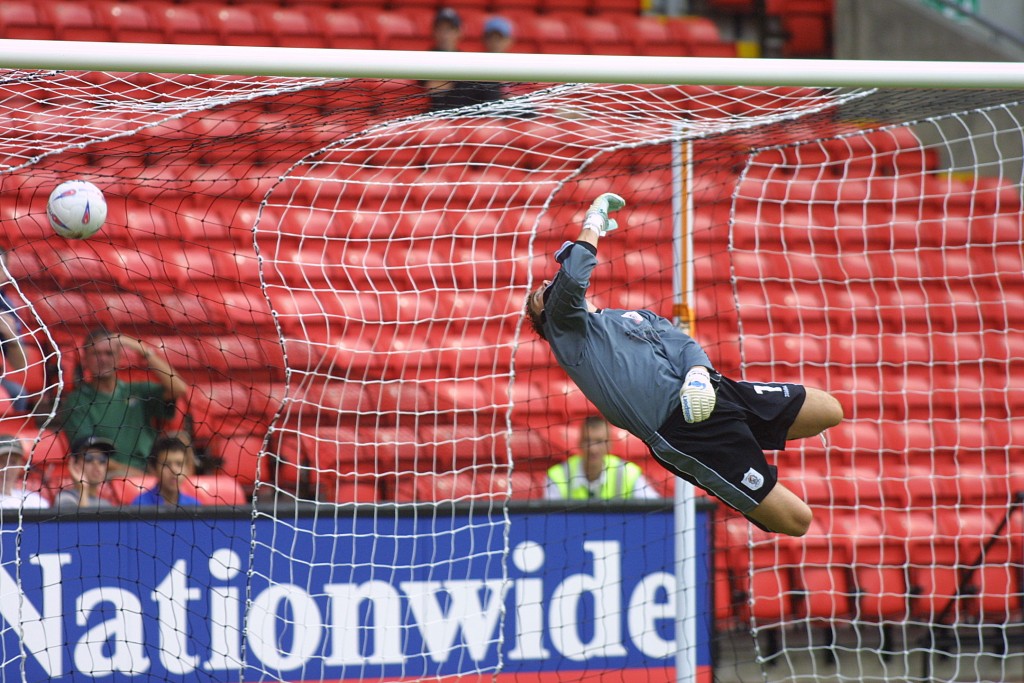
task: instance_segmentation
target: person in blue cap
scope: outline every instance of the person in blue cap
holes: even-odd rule
[[[504,53],[509,51],[513,41],[513,30],[511,22],[503,16],[493,16],[486,21],[483,32],[483,39],[485,51],[492,53]]]

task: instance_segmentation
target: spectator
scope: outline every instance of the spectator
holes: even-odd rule
[[[433,41],[430,51],[451,52],[456,52],[460,51],[461,32],[462,24],[460,15],[453,8],[441,8],[435,16],[432,29]],[[456,87],[456,83],[451,81],[428,80],[420,82],[430,97],[430,111],[448,108],[453,105],[447,104],[448,99],[453,97],[452,90]]]
[[[55,507],[60,511],[65,512],[84,509],[112,508],[112,503],[101,495],[102,488],[106,481],[109,462],[116,450],[114,442],[104,437],[92,436],[81,439],[74,444],[69,455],[68,467],[72,480],[72,486],[63,490],[55,500]]]
[[[49,503],[38,493],[25,489],[26,467],[24,446],[21,440],[15,436],[5,434],[0,436],[0,508],[44,509],[49,507]]]
[[[29,410],[28,400],[22,385],[10,378],[11,374],[24,370],[27,365],[27,358],[21,340],[23,329],[9,290],[10,280],[8,273],[6,258],[6,251],[0,248],[0,350],[4,363],[3,373],[0,377],[0,385],[14,401],[13,408],[20,413]]]
[[[188,448],[181,440],[170,437],[161,437],[155,442],[149,458],[150,471],[157,476],[157,485],[140,493],[133,504],[140,506],[196,506],[200,504],[197,498],[181,491],[182,483],[189,473]]]
[[[461,18],[457,11],[451,8],[440,8],[435,16],[433,24],[433,43],[432,51],[458,52],[462,34],[462,25]]]
[[[474,105],[499,100],[505,97],[505,84],[497,82],[459,81],[422,81],[430,99],[429,111],[438,111]],[[444,8],[438,11],[434,21],[434,44],[431,51],[456,52],[460,51],[459,44],[462,34],[462,25],[461,18],[455,10],[450,8]],[[502,17],[493,17],[485,24],[484,35],[485,48],[489,52],[505,52],[511,44],[512,34],[511,23]]]
[[[164,432],[160,436],[176,439],[182,442],[186,447],[187,456],[186,461],[186,474],[189,478],[198,473],[205,473],[206,463],[196,450],[191,432],[186,429],[178,429]]]
[[[651,499],[660,497],[643,475],[642,469],[636,464],[609,453],[610,432],[608,423],[600,416],[590,416],[583,421],[580,432],[579,453],[548,469],[545,497],[550,500],[572,499],[577,500],[593,499],[606,500]]]
[[[186,394],[187,387],[168,362],[142,341],[97,328],[89,334],[83,345],[80,365],[76,372],[74,387],[60,403],[55,415],[54,426],[64,431],[72,444],[85,437],[100,436],[111,440],[116,448],[110,463],[110,475],[142,474],[145,470],[147,456],[159,432],[159,424],[173,415],[175,401]],[[146,360],[149,370],[156,375],[158,382],[125,382],[117,376],[124,350],[135,352]]]
[[[503,16],[493,16],[487,20],[484,26],[483,37],[485,51],[491,53],[504,53],[509,51],[513,41],[513,30],[511,22]]]

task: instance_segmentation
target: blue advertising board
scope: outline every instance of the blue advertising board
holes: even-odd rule
[[[293,681],[418,680],[484,672],[489,679],[523,682],[563,680],[567,672],[614,672],[619,680],[669,680],[675,661],[676,583],[673,570],[673,514],[670,506],[621,506],[592,509],[543,506],[510,510],[506,526],[501,509],[383,506],[371,512],[353,509],[278,517],[205,511],[167,515],[44,517],[0,525],[0,644],[3,680],[39,680],[187,680],[226,681],[275,679]],[[698,641],[697,665],[710,667],[709,637]],[[709,559],[703,555],[697,564],[698,586],[709,586]],[[707,548],[705,514],[698,516],[698,548]],[[709,636],[711,607],[699,605],[703,635]]]

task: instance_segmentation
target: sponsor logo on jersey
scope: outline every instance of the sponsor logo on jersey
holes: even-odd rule
[[[643,318],[638,312],[634,311],[628,311],[623,313],[621,317],[628,319],[632,321],[637,324],[643,323]]]

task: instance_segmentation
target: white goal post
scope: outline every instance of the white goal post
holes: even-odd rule
[[[27,512],[0,520],[0,668],[24,676],[209,674],[213,680],[454,680],[461,676],[512,682],[594,675],[604,680],[710,680],[705,626],[736,639],[735,666],[786,665],[780,679],[957,680],[959,663],[1006,674],[1009,658],[987,661],[994,641],[1020,661],[1009,634],[1022,617],[1021,509],[1024,388],[1024,270],[1022,69],[1016,64],[754,60],[329,50],[0,40],[0,191],[10,275],[29,360],[29,398],[83,381],[74,344],[94,324],[128,325],[191,380],[192,437],[223,462],[246,461],[245,500],[221,519],[128,510],[116,535],[120,565],[87,574],[110,538],[80,518]],[[578,422],[592,411],[522,324],[524,294],[552,268],[549,252],[577,226],[580,210],[595,193],[626,188],[625,230],[604,242],[592,294],[603,307],[689,313],[716,366],[740,380],[812,382],[840,398],[848,419],[828,437],[769,455],[784,481],[812,504],[817,522],[804,540],[765,536],[721,505],[708,524],[688,490],[669,502],[603,507],[542,502],[545,468],[577,450]],[[98,237],[69,245],[48,234],[39,201],[54,181],[79,172],[106,189],[112,217]],[[417,80],[509,81],[522,86],[508,102],[427,113]],[[612,445],[669,498],[675,481],[658,474],[640,442],[614,431]],[[41,463],[63,472],[63,453],[45,452],[57,435],[43,419],[30,437],[28,483]],[[14,409],[14,396],[0,396],[0,426],[55,416]],[[685,263],[674,263],[671,244],[687,244]],[[956,654],[949,667],[932,655]]]
[[[933,88],[1024,88],[1024,77],[1018,64],[994,62],[942,62],[940,70],[934,62],[917,61],[732,59],[718,58],[584,55],[474,54],[472,61],[457,53],[228,46],[187,46],[127,43],[64,42],[58,52],[46,41],[0,40],[0,62],[8,68],[131,71],[162,73],[197,73],[304,77],[493,80],[557,83],[572,82],[771,86]]]

